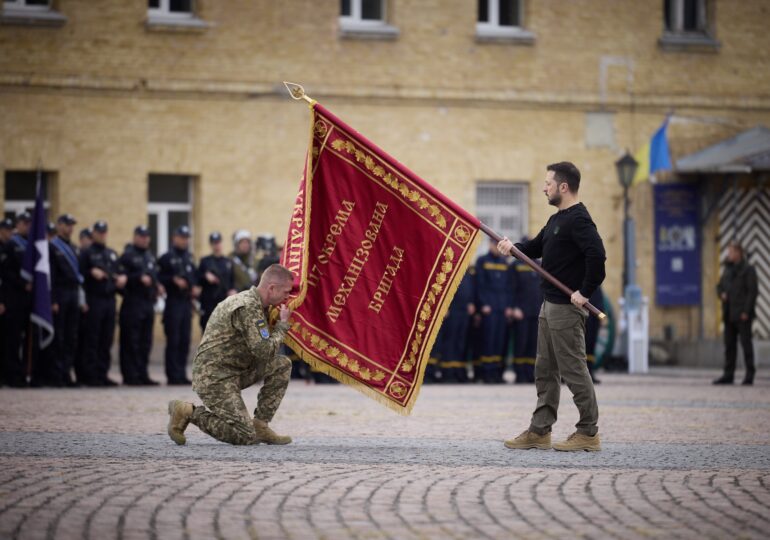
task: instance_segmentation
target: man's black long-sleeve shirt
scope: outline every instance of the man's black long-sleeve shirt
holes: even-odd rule
[[[551,215],[545,226],[536,237],[527,242],[516,244],[516,247],[526,255],[534,259],[542,257],[542,267],[572,290],[577,290],[588,299],[604,280],[606,255],[602,240],[593,221],[586,208],[581,202]],[[542,279],[541,286],[545,300],[559,304],[570,304],[570,298],[549,281]]]

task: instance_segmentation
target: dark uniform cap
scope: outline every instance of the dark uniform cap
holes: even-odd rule
[[[217,231],[210,233],[209,239],[209,243],[212,244],[218,243],[222,241],[222,234]]]
[[[174,232],[175,235],[189,238],[191,236],[190,229],[187,225],[182,225],[178,227],[177,227]]]
[[[106,221],[104,221],[100,220],[95,223],[94,224],[92,228],[94,232],[106,233],[108,230],[108,225]]]
[[[32,217],[30,213],[28,211],[24,211],[16,216],[16,221],[17,223],[21,221],[30,222],[32,221]]]
[[[90,229],[88,228],[83,228],[79,233],[79,238],[87,237],[90,238],[92,237],[92,233]]]
[[[57,218],[57,223],[64,223],[68,225],[73,225],[77,223],[76,219],[70,214],[66,213],[61,215]]]
[[[12,219],[10,218],[6,218],[1,221],[0,222],[0,229],[5,229],[12,230],[14,227],[14,223]]]
[[[150,236],[150,232],[148,228],[142,225],[140,225],[135,227],[134,231],[134,235],[145,236]]]
[[[46,230],[47,234],[52,234],[56,232],[56,224],[53,222],[48,222],[46,225]]]

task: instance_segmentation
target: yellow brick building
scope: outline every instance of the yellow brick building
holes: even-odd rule
[[[227,236],[239,227],[284,237],[303,161],[308,132],[308,109],[289,99],[280,81],[300,81],[311,95],[452,198],[508,234],[536,233],[552,211],[540,192],[546,164],[565,159],[575,162],[584,174],[581,196],[597,222],[608,252],[607,294],[616,299],[621,293],[622,255],[622,194],[613,163],[625,150],[642,146],[669,113],[674,113],[669,134],[675,158],[759,124],[770,125],[770,36],[765,30],[770,4],[762,0],[290,0],[133,0],[4,0],[0,28],[0,164],[10,193],[1,193],[7,213],[20,205],[19,187],[40,163],[46,172],[51,213],[72,212],[84,226],[102,218],[111,222],[111,244],[120,250],[135,226],[148,220],[161,237],[173,224],[190,219],[196,256],[205,255],[207,233],[218,229]],[[714,232],[717,225],[712,219],[703,231],[704,305],[702,321],[698,308],[651,308],[651,335],[659,338],[665,325],[673,325],[681,338],[714,337],[719,331],[713,288],[718,270]],[[654,286],[650,185],[632,189],[632,214],[637,218],[639,283],[650,297]],[[509,219],[494,202],[510,201]]]

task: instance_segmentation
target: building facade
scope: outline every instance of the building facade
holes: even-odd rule
[[[648,140],[667,114],[673,114],[669,134],[674,156],[687,154],[758,124],[770,125],[770,37],[764,28],[770,5],[764,0],[322,0],[148,0],[4,0],[0,22],[0,164],[5,180],[0,194],[7,214],[25,206],[39,167],[45,180],[50,213],[72,212],[84,226],[104,218],[111,224],[110,243],[120,251],[136,224],[150,224],[157,248],[166,247],[169,230],[184,222],[192,226],[196,256],[205,255],[208,232],[219,229],[226,237],[239,228],[285,236],[306,149],[309,117],[306,107],[289,99],[281,81],[297,81],[312,96],[435,186],[498,230],[513,237],[536,233],[552,211],[541,191],[547,163],[573,160],[583,172],[581,196],[595,219],[608,251],[607,295],[621,296],[623,203],[614,163],[627,147],[632,151]],[[720,328],[713,288],[718,276],[718,218],[703,224],[703,304],[684,308],[651,306],[651,336],[660,336],[668,325],[683,339],[716,336]],[[651,186],[633,187],[631,211],[638,224],[638,279],[646,295],[654,289]]]

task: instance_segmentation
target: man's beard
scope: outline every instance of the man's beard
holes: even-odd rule
[[[561,203],[562,202],[562,198],[561,194],[557,192],[557,193],[550,197],[548,197],[548,201],[550,205],[558,207]]]

